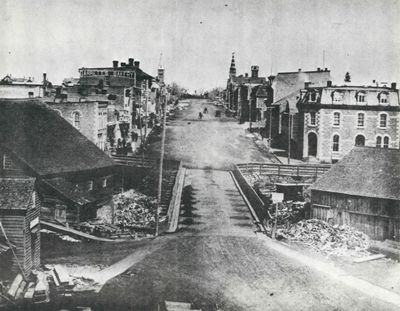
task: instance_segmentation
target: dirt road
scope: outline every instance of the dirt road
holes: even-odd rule
[[[158,238],[151,243],[157,243],[156,247],[144,246],[139,260],[133,255],[127,259],[131,267],[123,274],[109,281],[100,292],[96,305],[102,310],[157,310],[157,304],[165,300],[188,302],[203,310],[293,310],[395,310],[391,305],[380,302],[314,271],[308,267],[269,248],[255,234],[256,227],[246,206],[238,192],[228,172],[220,169],[229,168],[231,163],[252,160],[268,160],[268,156],[262,154],[253,143],[251,139],[245,137],[244,129],[234,122],[226,119],[218,120],[213,117],[214,107],[209,107],[210,113],[201,121],[197,121],[197,114],[205,103],[195,102],[189,108],[181,113],[176,121],[170,122],[166,149],[169,157],[183,160],[187,166],[192,167],[187,172],[182,202],[182,207],[178,233]],[[157,143],[151,147],[155,151],[159,147]]]

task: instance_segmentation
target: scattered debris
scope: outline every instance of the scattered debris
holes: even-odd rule
[[[75,243],[79,243],[82,241],[77,239],[76,239],[68,235],[64,235],[47,229],[41,229],[40,231],[41,233],[54,235],[56,236],[62,240],[69,242]]]
[[[279,228],[276,233],[277,239],[285,239],[302,243],[318,251],[337,256],[346,256],[361,257],[371,255],[368,251],[370,244],[370,239],[364,233],[357,231],[351,227],[343,225],[331,225],[324,221],[316,219],[307,219],[288,226],[287,228]]]
[[[352,261],[356,263],[361,263],[365,262],[370,261],[381,259],[386,257],[386,255],[382,254],[373,254],[375,255],[365,256],[367,257],[356,258]]]

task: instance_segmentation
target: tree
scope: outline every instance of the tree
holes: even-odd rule
[[[349,72],[346,72],[344,80],[344,82],[351,82],[351,77]]]

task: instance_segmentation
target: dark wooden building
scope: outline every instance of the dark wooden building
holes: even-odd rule
[[[42,218],[48,220],[54,220],[64,223],[76,223],[96,216],[96,210],[112,198],[114,178],[115,162],[100,150],[68,122],[57,113],[46,105],[36,100],[0,100],[0,177],[17,177],[26,176],[36,178],[36,187],[42,206]]]
[[[16,178],[0,178],[0,221],[4,229],[6,236],[0,231],[1,244],[10,247],[6,242],[6,237],[11,243],[17,258],[14,257],[11,252],[7,252],[7,258],[2,258],[5,260],[10,260],[11,267],[14,272],[20,272],[20,265],[26,275],[30,273],[32,269],[39,267],[40,263],[40,202],[35,187],[35,178],[25,177],[20,177]]]
[[[400,150],[369,147],[355,147],[352,151],[336,164],[311,187],[312,217],[321,219],[336,224],[343,224],[352,226],[365,233],[373,239],[380,240],[388,239],[400,241]]]

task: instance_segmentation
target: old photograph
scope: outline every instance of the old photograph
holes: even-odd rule
[[[59,311],[355,311],[400,310],[400,0],[0,0],[0,310]]]

